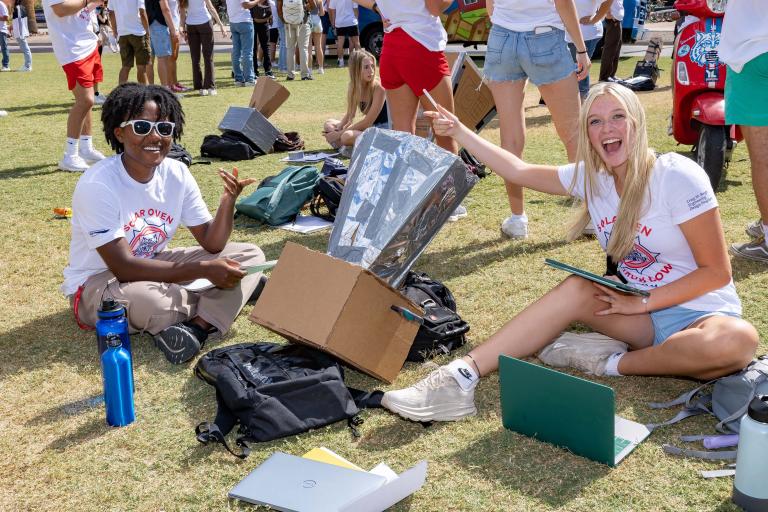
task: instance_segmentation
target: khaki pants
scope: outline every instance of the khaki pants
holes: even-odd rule
[[[285,24],[287,52],[288,76],[293,78],[296,65],[295,58],[295,50],[298,45],[300,70],[302,79],[311,75],[308,62],[308,55],[310,32],[309,23],[304,23],[300,25],[295,25]]]
[[[243,278],[237,287],[230,289],[213,288],[202,292],[190,292],[178,284],[144,281],[120,283],[109,270],[90,277],[85,282],[78,310],[80,320],[87,325],[94,326],[97,319],[97,311],[103,298],[112,297],[126,307],[131,334],[145,331],[154,335],[172,325],[197,316],[216,327],[222,334],[226,333],[258,284],[261,273],[250,274]],[[220,254],[211,254],[200,248],[180,248],[163,251],[155,256],[156,260],[181,263],[206,261],[224,257],[237,261],[244,266],[256,265],[266,261],[263,252],[256,245],[241,243],[228,243]]]

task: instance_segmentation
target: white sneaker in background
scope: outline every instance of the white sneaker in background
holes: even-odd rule
[[[528,222],[527,217],[512,215],[503,221],[501,228],[502,235],[512,239],[524,239],[528,237]]]
[[[32,71],[32,67],[31,66],[27,67],[28,66],[22,66],[15,71],[20,72],[30,72]]]
[[[4,110],[0,110],[0,117],[6,117],[8,114],[8,112]]]
[[[89,164],[93,164],[105,158],[104,154],[92,147],[84,147],[80,146],[78,153],[79,157],[81,158]]]
[[[552,343],[543,348],[536,356],[547,366],[558,367],[568,367],[577,369],[587,373],[600,376],[605,375],[605,366],[609,357],[614,354],[627,352],[629,346],[622,342],[595,332],[587,333],[580,333],[564,332]]]
[[[87,170],[90,166],[83,158],[76,154],[74,155],[65,155],[62,159],[58,164],[59,169],[66,171],[73,172],[83,172]]]
[[[207,90],[208,95],[212,96],[216,96],[218,94],[216,88],[212,88]]]
[[[453,421],[477,414],[474,402],[474,386],[467,391],[463,390],[451,373],[447,366],[441,366],[429,374],[426,378],[407,388],[386,392],[383,397],[381,403],[383,407],[407,419],[423,422],[436,421]]]
[[[9,67],[5,66],[4,67],[0,67],[0,72],[9,72],[11,71]]]
[[[324,75],[324,68],[320,67],[319,69],[318,67],[317,73],[320,75]]]
[[[209,90],[207,89],[200,89],[199,92],[200,96],[208,96],[209,94]]]

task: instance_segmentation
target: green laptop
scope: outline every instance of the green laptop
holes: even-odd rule
[[[609,387],[510,357],[501,355],[499,359],[500,391],[503,427],[519,433],[563,447],[578,455],[612,466],[616,465],[651,433],[644,425],[615,416],[615,400],[613,390]]]

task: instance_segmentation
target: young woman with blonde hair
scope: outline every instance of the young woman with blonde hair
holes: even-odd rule
[[[451,137],[507,181],[542,192],[575,196],[583,201],[584,211],[568,233],[571,239],[579,235],[590,216],[595,226],[599,243],[617,265],[617,278],[651,294],[647,297],[619,293],[576,276],[570,276],[507,323],[487,341],[410,388],[386,393],[381,404],[404,417],[419,421],[454,420],[475,414],[474,389],[480,377],[497,370],[500,353],[519,358],[537,354],[546,365],[574,367],[597,375],[677,375],[709,380],[743,368],[755,354],[759,336],[754,327],[741,318],[741,305],[733,283],[717,202],[705,172],[694,162],[673,152],[657,157],[648,146],[644,110],[634,92],[610,82],[592,86],[579,118],[577,163],[560,167],[529,164],[474,134],[446,110],[430,114],[436,133]],[[615,340],[561,338],[551,343],[559,334],[576,321]]]
[[[376,60],[372,54],[364,50],[356,50],[349,57],[349,71],[350,79],[347,96],[347,112],[341,120],[331,119],[327,120],[324,125],[324,135],[328,143],[335,148],[343,146],[352,146],[357,137],[366,129],[372,126],[386,127],[388,123],[384,89],[376,75]],[[361,120],[354,122],[358,108],[364,116]]]

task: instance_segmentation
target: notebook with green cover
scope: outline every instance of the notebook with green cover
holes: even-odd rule
[[[502,421],[504,427],[522,434],[563,447],[578,455],[612,466],[616,465],[651,433],[644,425],[614,415],[615,401],[613,390],[609,387],[507,356],[500,355],[499,366]]]

